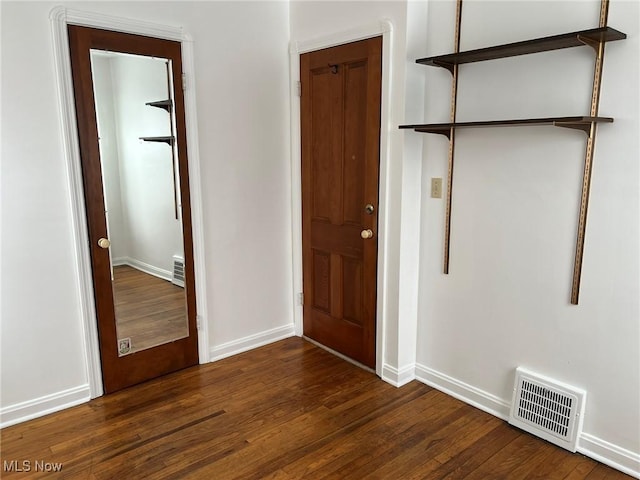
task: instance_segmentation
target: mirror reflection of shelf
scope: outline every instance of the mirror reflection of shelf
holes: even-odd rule
[[[175,146],[175,139],[173,117],[173,101],[171,98],[172,85],[171,80],[171,75],[169,63],[167,61],[167,72],[168,98],[164,100],[146,102],[145,105],[161,109],[167,112],[170,116],[171,136],[140,137],[141,140],[149,142],[165,143],[172,147],[172,170],[174,194],[174,211],[175,219],[179,221],[179,213],[178,190],[176,184],[178,180],[175,163],[177,152],[174,148]]]
[[[175,140],[175,137],[171,136],[153,136],[151,137],[139,137],[139,139],[148,142],[165,143],[172,146]]]

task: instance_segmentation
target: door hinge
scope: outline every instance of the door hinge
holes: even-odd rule
[[[304,304],[304,295],[301,291],[301,293],[298,293],[297,299],[300,306],[303,306]]]
[[[302,86],[301,81],[297,81],[296,84],[296,95],[299,97],[301,97],[302,93]]]
[[[197,330],[201,330],[201,318],[198,314],[196,317],[196,324]]]
[[[183,91],[187,90],[187,77],[186,73],[182,73],[182,87]]]

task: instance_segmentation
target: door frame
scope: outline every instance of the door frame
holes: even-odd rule
[[[184,78],[184,95],[190,189],[195,278],[196,311],[199,363],[209,362],[209,345],[206,297],[203,223],[200,166],[198,146],[193,45],[193,39],[182,28],[60,7],[52,8],[49,16],[51,21],[59,107],[63,136],[62,140],[67,171],[72,219],[75,265],[79,303],[84,335],[84,355],[91,399],[103,395],[103,387],[97,321],[90,254],[79,144],[77,136],[77,123],[67,28],[70,24],[177,41],[181,43]]]
[[[292,297],[295,335],[303,335],[303,310],[302,303],[303,281],[302,226],[301,115],[299,91],[300,73],[300,55],[304,53],[380,36],[382,37],[382,73],[381,96],[380,154],[378,218],[377,296],[376,303],[376,374],[382,378],[383,370],[387,319],[386,304],[386,292],[388,265],[388,231],[386,227],[389,213],[389,194],[388,175],[391,157],[390,148],[391,124],[390,120],[391,96],[391,78],[392,70],[391,57],[393,30],[393,24],[388,19],[375,23],[309,40],[291,40],[290,47],[291,161],[292,203],[292,262],[293,288]]]

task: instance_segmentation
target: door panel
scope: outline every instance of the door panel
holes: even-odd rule
[[[107,393],[198,363],[195,291],[183,94],[181,89],[172,86],[181,84],[181,43],[145,37],[70,25],[68,30],[87,218],[104,388]],[[146,117],[140,124],[120,129],[113,137],[117,144],[118,158],[112,166],[101,153],[106,151],[105,116],[97,114],[95,81],[97,77],[91,51],[110,58],[126,54],[127,61],[144,57],[149,62],[161,60],[166,63],[164,85],[168,91],[151,93],[148,102],[161,104],[161,109],[136,103],[126,107],[157,110],[168,130],[157,134],[170,140],[147,142],[140,138],[153,136],[153,132],[145,131],[154,122]],[[114,232],[114,225],[108,226],[107,218],[117,217],[115,205],[119,202],[126,203],[128,196],[129,205],[138,212],[128,211],[122,215],[129,219],[127,233],[133,246],[123,257],[125,264],[113,267],[113,283],[111,251],[120,244],[108,246],[108,231]],[[141,245],[157,250],[158,245],[166,240],[165,222],[172,222],[173,252],[184,259],[184,289],[156,277],[170,275],[172,259],[170,254],[162,254],[164,266],[147,259]],[[118,175],[125,180],[107,202],[111,189],[109,185]],[[152,197],[158,190],[165,187],[174,192],[167,198]],[[125,169],[139,174],[136,181],[124,174]],[[123,348],[123,335],[131,339],[129,348]],[[137,149],[134,154],[122,153],[129,148]],[[126,184],[134,185],[126,194]],[[135,67],[129,62],[124,70]],[[98,117],[103,124],[98,130]],[[145,80],[135,88],[145,86]],[[121,103],[114,110],[125,107]],[[123,115],[131,115],[128,109]],[[140,228],[144,222],[146,230]],[[108,215],[106,205],[111,209]]]
[[[375,367],[376,280],[377,266],[377,228],[381,75],[381,37],[301,55],[302,182],[304,313],[304,334],[309,337],[370,367]],[[362,238],[361,232],[371,230],[372,238]],[[368,203],[373,211],[365,210]]]

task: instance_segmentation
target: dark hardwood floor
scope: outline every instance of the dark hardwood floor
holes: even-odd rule
[[[188,329],[185,292],[183,288],[177,286],[168,281],[148,274],[126,265],[115,266],[113,270],[114,276],[113,284],[114,302],[116,314],[118,338],[131,338],[131,353],[172,341],[188,336]]]
[[[31,461],[31,473],[4,472],[2,478],[137,479],[390,479],[394,480],[415,479],[626,479],[631,478],[581,455],[570,453],[512,427],[498,419],[416,381],[399,389],[299,338],[290,338],[228,359],[178,372],[55,414],[1,430],[1,461]],[[35,461],[62,463],[61,473],[34,472]]]

